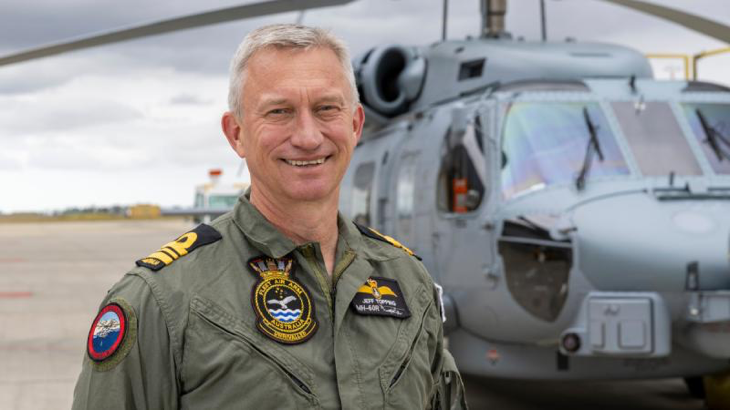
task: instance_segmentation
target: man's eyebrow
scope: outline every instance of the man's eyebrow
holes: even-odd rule
[[[325,95],[315,100],[315,103],[319,104],[322,103],[337,103],[344,104],[345,102],[344,98],[342,96],[338,95]]]
[[[271,98],[265,99],[259,104],[259,109],[262,109],[267,108],[271,106],[281,105],[285,104],[289,101],[285,98],[273,97],[275,98]]]

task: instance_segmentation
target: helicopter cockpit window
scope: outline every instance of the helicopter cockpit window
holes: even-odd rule
[[[641,171],[644,176],[666,176],[672,173],[679,175],[701,175],[701,169],[668,103],[664,102],[613,102],[612,106],[624,134]]]
[[[375,171],[375,162],[367,162],[360,165],[355,172],[352,196],[352,205],[351,212],[355,223],[367,226],[371,226],[370,202],[372,187]]]
[[[545,187],[554,184],[575,182],[584,165],[587,150],[592,138],[588,123],[593,125],[596,138],[604,157],[602,162],[596,157],[592,158],[589,168],[586,172],[587,178],[622,175],[628,175],[630,172],[604,114],[597,103],[554,103],[520,102],[511,105],[504,126],[502,145],[503,150],[502,193],[506,200],[520,193]]]
[[[399,164],[400,169],[398,176],[396,191],[396,197],[398,224],[398,233],[399,237],[410,238],[412,234],[411,230],[412,218],[414,210],[416,170],[416,164],[417,154],[410,154],[403,156]]]
[[[684,111],[694,135],[701,146],[706,157],[715,173],[728,175],[730,172],[730,104],[692,103],[683,104]]]
[[[482,202],[485,191],[487,169],[483,149],[483,137],[478,116],[473,123],[469,125],[462,136],[457,136],[450,129],[445,139],[442,151],[442,158],[438,183],[437,206],[441,211],[462,214],[476,210]]]

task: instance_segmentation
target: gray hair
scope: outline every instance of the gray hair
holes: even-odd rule
[[[351,98],[354,110],[359,101],[359,97],[349,52],[345,43],[333,34],[324,29],[293,24],[274,24],[259,28],[249,33],[240,44],[231,62],[228,101],[229,109],[236,118],[240,119],[243,113],[241,99],[247,65],[252,56],[258,51],[268,47],[300,49],[309,49],[315,47],[326,47],[333,51],[341,64],[344,73],[350,85],[352,92]]]

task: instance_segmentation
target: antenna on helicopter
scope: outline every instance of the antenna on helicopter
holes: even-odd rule
[[[545,0],[540,0],[541,25],[542,42],[547,42],[546,15]]]
[[[447,33],[447,29],[448,7],[448,0],[443,0],[442,24],[442,41],[446,40]]]
[[[505,17],[507,9],[507,0],[481,0],[482,25],[481,30],[481,38],[511,38],[510,34],[505,29]]]

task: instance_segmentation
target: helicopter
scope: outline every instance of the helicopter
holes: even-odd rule
[[[368,124],[342,185],[340,210],[354,220],[400,240],[417,254],[443,289],[445,328],[451,350],[462,373],[502,378],[579,380],[683,377],[692,395],[706,395],[709,405],[719,409],[728,392],[717,388],[717,373],[730,378],[730,88],[697,81],[655,81],[647,58],[636,50],[618,45],[574,42],[534,42],[514,40],[504,25],[507,0],[481,0],[482,31],[472,38],[437,42],[428,46],[386,45],[375,47],[352,61]],[[282,0],[251,4],[111,32],[0,57],[0,66],[83,48],[231,20],[300,9],[341,5],[353,0],[321,0],[296,3]],[[658,16],[730,43],[730,28],[677,10],[633,0],[607,1]]]
[[[480,38],[442,42],[423,47],[388,45],[374,48],[354,60],[354,66],[371,130],[359,145],[344,181],[340,209],[357,221],[398,239],[420,255],[437,282],[443,286],[449,347],[463,373],[502,378],[572,380],[683,377],[692,395],[714,394],[707,403],[722,402],[703,375],[728,372],[730,345],[730,88],[710,83],[654,80],[647,58],[633,49],[608,44],[516,42],[503,27],[505,1],[483,1],[485,28]]]

